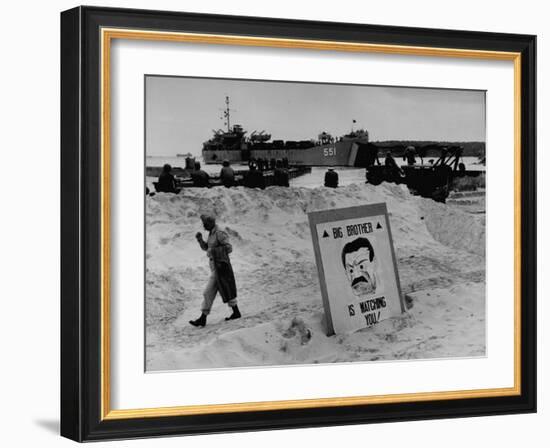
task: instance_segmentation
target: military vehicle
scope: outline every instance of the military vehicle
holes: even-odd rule
[[[374,185],[377,185],[385,181],[401,184],[406,184],[410,191],[423,197],[430,198],[440,202],[445,202],[446,198],[448,197],[453,180],[457,177],[466,175],[465,164],[460,162],[463,150],[463,147],[457,146],[448,147],[444,146],[439,148],[440,156],[436,161],[430,160],[434,163],[425,163],[422,157],[422,163],[406,165],[400,167],[396,169],[385,164],[377,165],[372,165],[367,167],[366,176],[367,182]]]

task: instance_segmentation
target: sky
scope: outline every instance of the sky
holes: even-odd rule
[[[238,80],[153,76],[146,76],[146,156],[169,156],[189,152],[197,156],[201,153],[203,142],[212,137],[212,130],[224,128],[223,112],[226,96],[230,96],[231,124],[241,124],[249,135],[255,130],[270,133],[273,139],[288,140],[303,140],[314,139],[324,130],[336,137],[349,132],[351,127],[368,129],[371,141],[391,140],[474,141],[485,141],[485,91],[475,91],[396,87]]]

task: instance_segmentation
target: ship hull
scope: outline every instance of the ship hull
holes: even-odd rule
[[[207,164],[218,164],[226,160],[232,163],[247,162],[243,156],[243,150],[203,150],[202,153],[204,162]]]
[[[220,163],[225,160],[227,160],[233,163],[245,162],[252,158],[256,159],[260,158],[269,160],[274,159],[288,159],[289,164],[293,165],[316,166],[355,166],[357,157],[358,145],[353,141],[347,141],[343,140],[330,144],[320,145],[305,149],[292,148],[282,149],[253,149],[245,151],[239,150],[217,150],[213,151],[203,150],[203,156],[205,163]],[[249,158],[246,157],[247,153]]]

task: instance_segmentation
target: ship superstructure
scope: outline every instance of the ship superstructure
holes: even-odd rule
[[[231,125],[230,116],[229,97],[226,97],[226,107],[224,111],[226,130],[213,130],[213,137],[203,144],[202,154],[205,163],[221,163],[224,159],[234,163],[245,163],[252,159],[286,159],[291,165],[324,166],[362,166],[357,164],[363,159],[359,153],[369,145],[369,135],[367,130],[361,129],[353,130],[348,134],[338,137],[333,137],[330,133],[323,131],[314,139],[296,141],[292,140],[272,139],[270,134],[265,131],[255,131],[247,137],[247,133],[240,124]]]

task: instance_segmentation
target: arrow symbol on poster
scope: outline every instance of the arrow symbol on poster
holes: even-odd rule
[[[376,229],[382,229],[382,227],[380,223],[377,223]]]
[[[325,230],[323,234],[323,238],[325,238],[329,237],[329,235],[327,231]]]

